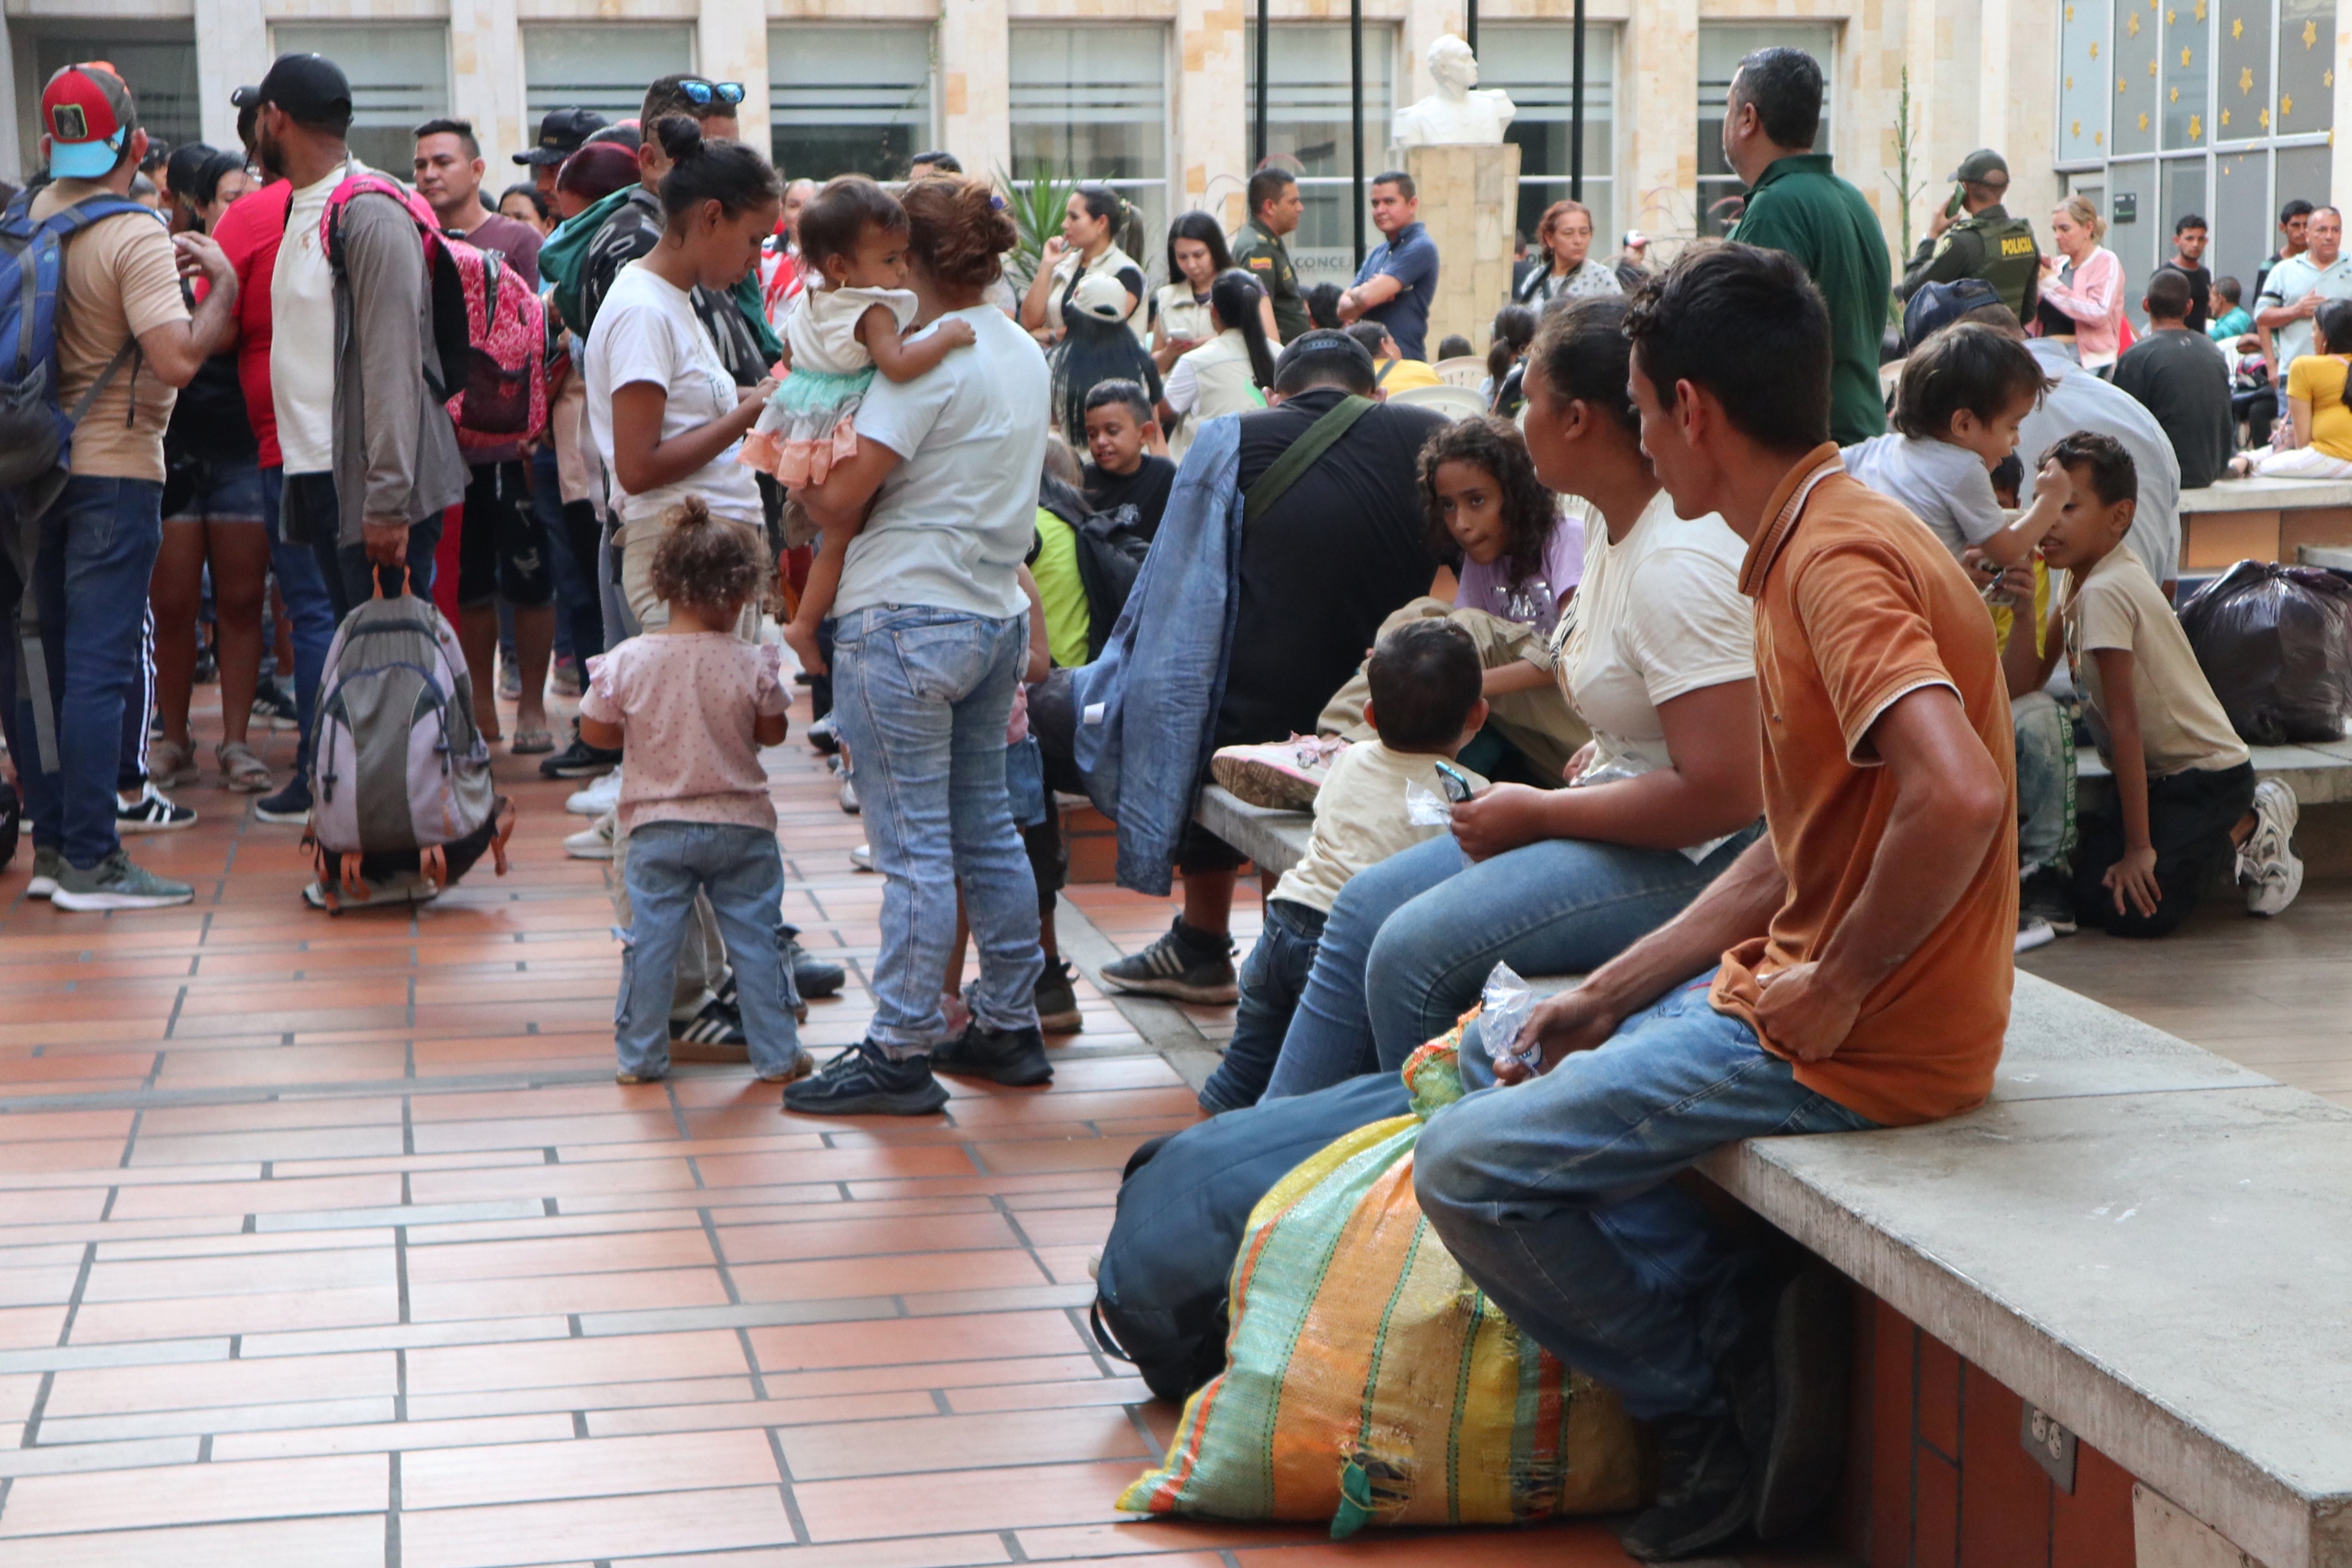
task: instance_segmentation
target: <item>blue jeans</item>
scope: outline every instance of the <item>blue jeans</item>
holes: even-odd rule
[[[733,963],[743,1024],[753,1068],[763,1074],[787,1067],[800,1048],[794,1015],[799,997],[783,955],[782,859],[773,832],[747,826],[660,820],[637,825],[628,833],[624,871],[632,912],[624,941],[623,974],[615,1004],[616,1048],[623,1071],[657,1077],[668,1069],[670,1014],[676,963],[698,891],[706,893]]]
[[[856,612],[836,621],[832,662],[835,715],[845,743],[877,870],[886,878],[873,987],[877,1006],[867,1037],[895,1058],[921,1057],[944,1036],[940,991],[955,938],[958,884],[981,959],[972,1012],[982,1027],[1000,1031],[1035,1027],[1034,989],[1044,971],[1035,883],[1012,815],[1006,782],[1006,732],[1014,689],[1027,658],[1027,617],[987,618],[945,608],[883,605]]]
[[[1324,913],[1286,900],[1270,900],[1265,904],[1262,931],[1239,975],[1239,1001],[1233,1034],[1224,1046],[1220,1064],[1198,1093],[1199,1105],[1212,1115],[1255,1105],[1265,1093],[1314,963],[1326,919]]]
[[[1444,1032],[1477,999],[1495,963],[1507,963],[1524,976],[1582,973],[1593,969],[1679,913],[1756,836],[1750,828],[1697,863],[1679,852],[1570,839],[1543,840],[1471,865],[1450,835],[1429,840],[1357,874],[1339,893],[1265,1096],[1271,1099],[1312,1092],[1362,1071],[1398,1069],[1418,1046]]]
[[[31,699],[16,704],[17,769],[37,845],[58,847],[76,868],[91,868],[118,850],[115,790],[125,753],[124,709],[142,690],[148,585],[162,541],[162,484],[138,479],[74,476],[40,521],[35,579],[58,755],[56,772],[43,770]]]
[[[1548,1351],[1616,1391],[1639,1420],[1722,1410],[1716,1367],[1744,1325],[1740,1289],[1748,1260],[1722,1239],[1701,1204],[1668,1179],[1717,1146],[1747,1137],[1863,1131],[1877,1124],[1796,1083],[1790,1064],[1764,1050],[1748,1026],[1708,1005],[1709,973],[1628,1019],[1601,1048],[1570,1056],[1537,1080],[1473,1093],[1433,1117],[1414,1150],[1415,1189],[1425,1216],[1472,1280]]]
[[[2072,864],[2075,835],[2075,773],[2073,726],[2055,700],[2045,692],[2035,690],[2011,703],[2020,815],[2019,851],[2021,869],[2048,868],[2063,870]]]
[[[269,540],[271,569],[290,623],[294,664],[294,689],[300,731],[296,767],[298,780],[308,780],[319,688],[338,622],[334,599],[321,574],[317,555],[308,545],[288,542],[282,525],[283,472],[274,468],[260,471],[260,504]]]

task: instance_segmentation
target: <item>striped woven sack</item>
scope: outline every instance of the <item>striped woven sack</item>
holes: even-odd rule
[[[1412,1187],[1412,1152],[1426,1116],[1460,1095],[1459,1026],[1416,1053],[1403,1069],[1416,1113],[1372,1124],[1339,1140],[1288,1173],[1253,1210],[1233,1274],[1226,1370],[1191,1398],[1164,1463],[1129,1486],[1117,1503],[1125,1511],[1244,1520],[1328,1521],[1335,1540],[1365,1527],[1505,1523],[1634,1507],[1643,1500],[1647,1467],[1642,1439],[1614,1395],[1544,1352],[1469,1282],[1422,1216]]]

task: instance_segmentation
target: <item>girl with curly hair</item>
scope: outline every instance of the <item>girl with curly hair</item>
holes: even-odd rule
[[[1456,606],[1476,608],[1549,635],[1581,573],[1584,536],[1580,519],[1562,513],[1556,497],[1539,480],[1524,438],[1512,424],[1491,415],[1462,419],[1434,435],[1419,454],[1418,486],[1433,546],[1442,554],[1459,550],[1465,558],[1458,575]],[[1539,670],[1528,685],[1540,685],[1550,677]],[[1490,695],[1494,679],[1504,672],[1489,671]]]

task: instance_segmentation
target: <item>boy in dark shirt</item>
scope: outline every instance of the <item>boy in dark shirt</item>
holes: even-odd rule
[[[2225,472],[2234,448],[2235,437],[2228,363],[2218,346],[2186,322],[2193,289],[2188,277],[2168,267],[2152,275],[2143,301],[2151,331],[2122,356],[2113,370],[2113,384],[2136,397],[2155,417],[2176,454],[2183,490],[2204,488]]]
[[[1176,474],[1176,464],[1156,452],[1165,447],[1145,389],[1132,380],[1110,380],[1093,386],[1085,401],[1085,419],[1089,461],[1084,468],[1084,492],[1096,511],[1108,512],[1130,503],[1137,509],[1139,530],[1148,538],[1157,534]]]

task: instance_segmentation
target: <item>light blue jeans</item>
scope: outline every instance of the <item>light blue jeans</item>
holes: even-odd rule
[[[894,1058],[920,1058],[945,1037],[940,991],[955,940],[958,885],[980,959],[971,1010],[978,1024],[993,1031],[1035,1027],[1034,989],[1044,971],[1035,882],[1012,814],[1006,779],[1006,734],[1014,690],[1027,658],[1027,617],[988,618],[945,608],[885,605],[854,612],[836,622],[832,665],[835,712],[847,751],[877,870],[885,877],[879,948],[872,985],[877,1005],[867,1037]]]
[[[799,1001],[784,952],[781,904],[783,870],[775,835],[767,829],[740,825],[658,820],[637,825],[627,834],[623,872],[629,898],[630,927],[620,934],[625,945],[621,984],[615,1005],[616,1047],[622,1071],[656,1077],[667,1071],[675,968],[698,891],[706,894],[732,963],[751,1065],[762,1074],[787,1067],[800,1049],[794,1013]]]
[[[1600,1048],[1567,1057],[1540,1078],[1514,1087],[1486,1089],[1438,1111],[1414,1149],[1415,1188],[1424,1215],[1467,1275],[1547,1350],[1616,1391],[1637,1419],[1720,1411],[1717,1367],[1743,1328],[1747,1257],[1727,1243],[1700,1203],[1668,1179],[1717,1146],[1747,1137],[1865,1131],[1877,1124],[1796,1082],[1790,1064],[1764,1050],[1748,1026],[1708,1005],[1713,973],[1696,978],[1630,1019]]]
[[[2046,691],[2033,691],[2012,701],[2012,713],[2020,816],[2019,851],[2021,868],[2050,868],[2063,870],[2071,867],[2076,834],[2074,743],[2072,722]]]
[[[1696,863],[1681,853],[1572,839],[1544,840],[1471,865],[1451,835],[1423,842],[1360,873],[1340,891],[1323,931],[1316,959],[1265,1095],[1268,1100],[1312,1092],[1360,1072],[1398,1069],[1417,1047],[1445,1031],[1478,999],[1487,975],[1498,961],[1528,977],[1588,973],[1680,912],[1757,835],[1750,828]]]

